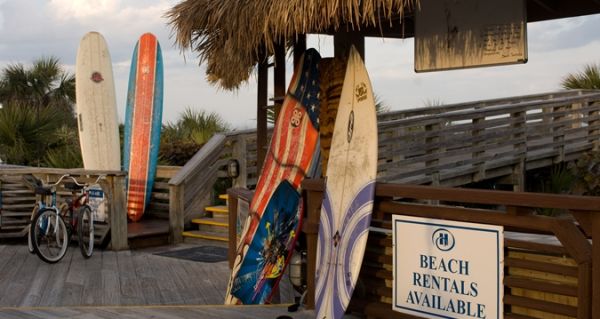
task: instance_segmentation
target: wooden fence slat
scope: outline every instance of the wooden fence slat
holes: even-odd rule
[[[505,294],[504,297],[504,303],[508,305],[517,306],[538,310],[546,312],[553,313],[573,317],[577,317],[577,309],[576,307],[559,304],[531,298],[524,297]]]

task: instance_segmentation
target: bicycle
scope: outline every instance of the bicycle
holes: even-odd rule
[[[30,226],[30,241],[36,254],[44,261],[50,263],[55,263],[61,260],[65,254],[73,233],[77,233],[80,251],[84,258],[89,258],[93,255],[94,241],[94,219],[91,207],[88,205],[89,197],[89,189],[91,185],[96,185],[103,176],[99,176],[95,182],[91,184],[77,182],[73,176],[63,175],[57,182],[48,186],[36,187],[36,193],[45,196],[52,195],[51,205],[44,207],[44,203],[40,200],[39,209]],[[64,183],[65,188],[71,190],[72,198],[58,207],[56,205],[56,186],[65,178],[71,178],[73,182]]]
[[[43,210],[49,209],[57,211],[64,211],[67,207],[66,203],[62,203],[59,208],[56,206],[57,202],[56,197],[56,187],[65,176],[61,177],[57,183],[48,185],[43,185],[42,181],[30,174],[23,175],[23,180],[33,188],[37,198],[31,214],[30,223],[28,227],[27,240],[28,238],[28,249],[30,253],[35,254],[36,252],[32,243],[31,228],[39,212]]]

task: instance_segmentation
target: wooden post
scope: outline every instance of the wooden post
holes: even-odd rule
[[[600,149],[600,138],[595,135],[600,134],[600,120],[596,119],[594,120],[588,120],[588,141],[592,143],[594,151]],[[596,107],[596,109],[591,111],[587,114],[588,119],[596,117],[600,115],[600,111],[597,108],[600,103],[595,102],[587,104]]]
[[[257,170],[257,174],[260,174],[266,156],[267,146],[267,114],[266,109],[268,101],[268,64],[266,60],[258,64],[258,73],[257,104],[257,164],[256,162]]]
[[[111,195],[110,207],[111,244],[112,250],[116,251],[128,249],[127,224],[127,219],[124,182],[125,176],[109,176],[107,178]]]
[[[183,237],[182,233],[184,230],[184,184],[179,185],[169,185],[169,199],[170,203],[169,208],[169,241],[171,244],[175,244],[183,242]]]
[[[227,191],[228,195],[228,230],[229,234],[228,249],[228,254],[229,268],[232,269],[237,253],[237,221],[238,193],[234,189],[230,189]]]
[[[306,37],[306,35],[302,34],[301,35],[297,35],[294,45],[293,57],[294,69],[298,66],[300,58],[307,48]]]
[[[518,141],[513,145],[513,149],[519,158],[519,163],[513,167],[513,175],[512,182],[514,191],[525,192],[525,177],[526,171],[525,164],[526,166],[525,159],[527,155],[527,147],[525,130],[526,114],[524,111],[511,113],[511,129],[514,133],[512,134],[511,141]]]
[[[273,99],[274,103],[274,118],[277,119],[286,94],[286,68],[285,55],[286,51],[285,48],[285,44],[277,44],[275,47],[275,52],[274,59],[275,63],[273,79],[274,95]]]
[[[307,295],[305,301],[307,309],[314,309],[315,305],[315,294],[314,296],[316,285],[315,277],[316,271],[316,254],[318,238],[318,233],[320,217],[320,211],[323,198],[323,192],[322,188],[324,184],[324,180],[305,180],[302,187],[305,189],[303,197],[305,201],[306,213],[305,221],[303,225],[303,230],[306,235],[307,245]],[[314,186],[309,187],[305,187],[306,183],[310,183]]]
[[[427,154],[440,154],[444,152],[444,148],[440,146],[442,141],[441,139],[442,135],[441,132],[443,128],[443,123],[438,122],[438,123],[426,125],[425,128],[426,132],[434,133],[429,135],[425,140],[425,146]],[[441,155],[437,155],[434,159],[426,161],[425,165],[428,168],[433,168],[431,174],[431,185],[436,186],[440,186],[440,177],[439,170],[438,166],[440,163],[439,159]],[[439,145],[436,147],[432,149],[431,145]],[[436,204],[436,201],[432,201],[432,204]]]
[[[477,117],[472,120],[473,127],[471,133],[473,138],[473,142],[472,147],[476,150],[472,153],[472,157],[474,161],[473,164],[477,168],[477,172],[474,175],[473,179],[475,182],[480,181],[485,179],[485,161],[480,159],[480,158],[484,156],[485,151],[479,148],[486,144],[480,137],[484,130],[481,126],[485,123],[485,117]]]
[[[557,144],[556,148],[558,148],[558,154],[557,158],[555,162],[559,162],[564,161],[565,150],[564,139],[564,134],[565,125],[562,123],[556,123],[565,119],[567,117],[564,115],[553,116],[552,122],[553,121],[552,127],[553,135],[553,142]],[[553,108],[553,113],[557,113],[566,110],[565,106],[559,106]]]
[[[365,55],[365,45],[364,36],[357,35],[354,33],[346,31],[338,31],[334,36],[334,54],[335,58],[340,58],[344,60],[344,61],[348,58],[351,47],[354,46],[364,61]]]
[[[592,314],[592,306],[591,302],[592,294],[592,267],[591,262],[580,263],[578,269],[578,283],[577,288],[578,292],[577,313],[577,318],[593,318]]]
[[[569,119],[572,121],[570,128],[580,128],[582,125],[583,114],[582,114],[581,110],[583,106],[583,103],[579,102],[581,103],[574,103],[570,105]]]
[[[592,279],[591,277],[592,285],[592,296],[590,296],[591,300],[592,308],[592,314],[591,318],[600,318],[600,242],[597,240],[600,239],[600,211],[596,211],[591,213],[592,225]]]

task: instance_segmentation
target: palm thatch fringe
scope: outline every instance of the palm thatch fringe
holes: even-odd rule
[[[200,64],[206,64],[208,81],[227,89],[237,89],[239,85],[248,80],[256,63],[272,55],[276,43],[285,43],[288,49],[298,35],[343,29],[358,30],[365,27],[377,26],[384,23],[391,24],[394,17],[402,16],[406,10],[412,8],[419,0],[184,0],[168,11],[166,16],[174,32],[176,44],[183,50],[190,49],[197,52]]]

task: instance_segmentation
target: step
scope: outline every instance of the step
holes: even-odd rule
[[[221,194],[217,197],[220,199],[225,200],[227,201],[228,199],[228,195],[226,194]]]
[[[191,222],[196,224],[203,225],[208,225],[222,227],[228,228],[228,223],[226,222],[222,222],[213,220],[212,218],[195,218],[197,219],[192,219],[192,221]]]
[[[219,214],[228,214],[228,207],[224,205],[218,205],[216,206],[211,206],[205,207],[205,211],[214,213]]]
[[[198,230],[194,231],[184,231],[182,234],[183,237],[195,238],[211,240],[228,242],[229,238],[221,233],[207,232],[196,231]]]
[[[224,220],[219,221],[209,217],[202,218],[192,219],[192,223],[198,224],[198,230],[202,231],[213,232],[228,233],[229,230],[228,223]]]

